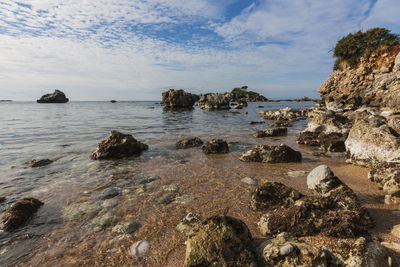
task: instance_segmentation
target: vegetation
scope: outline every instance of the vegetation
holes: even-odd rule
[[[343,63],[347,63],[351,67],[356,67],[362,55],[368,50],[373,50],[381,46],[391,46],[399,43],[399,35],[391,33],[390,34],[390,30],[383,28],[375,28],[364,31],[366,32],[359,31],[355,33],[351,33],[339,40],[335,47],[333,51],[336,58],[337,58],[334,66],[334,70],[340,69]]]
[[[243,86],[240,88],[235,88],[230,92],[233,93],[236,97],[237,98],[246,98],[247,96],[247,95],[251,97],[255,97],[259,96],[259,94],[255,92],[251,91],[247,91],[248,87],[249,86]]]

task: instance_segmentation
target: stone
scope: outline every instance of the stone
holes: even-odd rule
[[[259,114],[264,116],[264,120],[269,120],[273,122],[274,126],[279,127],[289,127],[291,126],[293,122],[297,121],[297,120],[305,118],[305,116],[307,112],[304,110],[298,110],[287,107],[282,109],[276,110],[272,110],[260,111]]]
[[[175,200],[174,201],[179,204],[186,204],[191,202],[197,199],[196,197],[192,195],[184,194],[185,195],[180,195],[176,196]]]
[[[132,221],[133,222],[127,222],[123,224],[119,224],[114,226],[112,230],[112,232],[118,233],[121,234],[132,234],[136,232],[141,226],[140,223]]]
[[[0,203],[4,202],[6,199],[6,197],[0,196]]]
[[[56,89],[54,92],[55,93],[43,95],[40,99],[37,100],[37,103],[67,103],[69,100],[62,91]]]
[[[298,177],[306,174],[308,172],[304,171],[289,171],[287,174],[288,176],[293,177]]]
[[[283,136],[287,135],[288,129],[283,127],[279,127],[281,128],[276,128],[268,130],[264,130],[256,131],[253,135],[253,136],[258,138],[269,137]]]
[[[241,178],[241,182],[252,186],[256,186],[258,185],[258,181],[250,177],[246,177],[242,179]]]
[[[268,182],[264,184],[259,186],[252,192],[251,196],[250,205],[253,210],[262,211],[267,210],[273,206],[285,206],[292,205],[299,199],[304,196],[301,193],[294,189],[286,186],[284,184],[277,182]]]
[[[243,222],[235,218],[227,216],[220,216],[216,215],[209,218],[198,224],[190,231],[189,236],[186,242],[186,253],[184,266],[188,267],[191,266],[250,266],[254,267],[258,265],[255,254],[252,248],[252,237],[248,228]]]
[[[167,185],[163,186],[163,190],[167,192],[173,192],[171,193],[177,192],[179,191],[179,187],[178,186],[174,184],[169,184],[171,185]]]
[[[81,219],[84,216],[92,217],[96,215],[101,211],[101,206],[100,208],[98,204],[84,203],[74,203],[74,204],[64,207],[62,212],[62,216],[64,220],[69,221]]]
[[[111,131],[110,137],[106,140],[101,141],[98,145],[97,149],[90,155],[93,160],[114,159],[120,159],[120,158],[136,156],[140,155],[143,151],[148,149],[148,146],[136,140],[132,135],[126,134],[121,133],[116,131]]]
[[[176,230],[186,235],[188,235],[192,228],[198,224],[201,223],[201,218],[195,214],[191,212],[189,212],[176,227]]]
[[[208,110],[219,110],[230,109],[230,98],[232,97],[226,94],[205,94],[200,97],[199,102],[199,106],[201,109]]]
[[[164,108],[171,109],[189,109],[193,108],[194,103],[199,99],[198,96],[184,91],[183,89],[177,90],[173,89],[169,89],[168,91],[162,93],[162,103],[164,107]]]
[[[99,194],[98,199],[103,200],[104,200],[116,197],[116,196],[120,195],[120,190],[116,188],[112,187],[106,189]]]
[[[41,167],[51,164],[53,161],[49,159],[37,159],[39,160],[34,159],[30,161],[29,164],[30,167],[33,168]]]
[[[118,201],[115,199],[106,199],[101,205],[102,207],[107,209],[108,208],[112,208],[118,205]]]
[[[192,137],[194,138],[187,138],[180,140],[177,142],[176,143],[176,147],[179,148],[189,148],[201,146],[203,143],[203,142],[200,138],[196,137]]]
[[[148,241],[144,240],[141,240],[136,242],[129,248],[131,256],[138,258],[143,258],[149,253],[150,249],[150,244]]]
[[[98,217],[93,218],[89,223],[89,225],[93,226],[99,229],[103,229],[114,224],[117,220],[117,217],[111,213],[106,213]]]
[[[259,124],[263,124],[266,122],[264,121],[251,121],[250,124],[252,125]]]
[[[274,163],[301,162],[302,156],[300,152],[294,150],[288,146],[283,144],[279,145],[259,145],[252,149],[242,154],[240,160],[247,162],[253,162]]]
[[[397,237],[398,238],[400,238],[400,224],[393,226],[392,231],[391,229],[391,234]]]
[[[370,172],[368,173],[368,177],[374,184],[378,186],[378,188],[387,194],[391,195],[400,196],[400,163],[381,163],[379,164],[375,164],[372,168]]]
[[[158,204],[162,204],[166,205],[174,201],[176,197],[176,193],[167,193],[165,194],[158,199],[157,202]]]
[[[0,221],[1,229],[4,231],[11,232],[24,225],[27,221],[33,217],[33,216],[39,209],[43,204],[42,202],[34,198],[22,198],[15,203],[9,208],[5,212]]]
[[[202,147],[203,152],[206,154],[218,154],[229,153],[229,147],[227,142],[223,140],[219,139],[213,139],[209,141]]]
[[[312,170],[307,177],[307,181],[308,189],[309,189],[319,194],[324,194],[328,192],[334,188],[342,184],[342,182],[336,177],[328,166],[324,165],[320,165]]]
[[[343,266],[373,266],[380,267],[395,266],[388,263],[393,261],[387,249],[377,242],[369,242],[363,237],[359,237],[354,243],[348,250],[348,254],[345,258],[343,255],[337,255],[339,259],[343,260]]]

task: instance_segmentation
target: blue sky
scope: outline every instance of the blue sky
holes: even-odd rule
[[[330,52],[337,40],[350,32],[373,27],[387,27],[395,33],[400,33],[400,5],[397,0],[251,0],[89,0],[0,0],[0,99],[33,100],[56,88],[63,90],[72,100],[157,100],[166,88],[182,88],[195,93],[204,93],[212,91],[229,91],[235,87],[244,85],[271,98],[318,97],[317,89],[331,72],[334,60]]]

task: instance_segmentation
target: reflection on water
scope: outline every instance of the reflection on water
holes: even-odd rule
[[[227,111],[206,112],[196,107],[193,111],[171,112],[163,110],[161,106],[150,102],[119,102],[114,104],[107,102],[73,102],[61,105],[11,102],[13,103],[0,103],[0,196],[6,196],[6,201],[0,205],[1,212],[21,197],[30,196],[36,197],[45,203],[30,224],[13,233],[0,233],[0,265],[12,265],[34,255],[39,255],[30,264],[43,264],[38,258],[44,259],[58,254],[57,248],[64,252],[73,244],[89,245],[85,241],[88,235],[95,240],[109,238],[109,234],[101,224],[102,217],[111,220],[115,216],[117,221],[127,219],[126,214],[131,209],[137,208],[138,215],[133,216],[146,227],[146,221],[154,215],[153,208],[143,209],[144,205],[153,205],[151,201],[141,200],[142,192],[151,191],[152,186],[172,183],[179,184],[182,189],[189,183],[187,179],[224,176],[230,177],[241,170],[231,166],[241,166],[237,161],[237,154],[255,144],[266,142],[252,137],[253,130],[268,128],[268,124],[250,125],[250,121],[261,121],[256,106],[260,103],[251,103],[238,114],[232,114]],[[112,129],[131,134],[137,139],[149,145],[150,149],[139,158],[116,161],[93,161],[88,157],[99,141],[107,137]],[[240,142],[230,150],[234,152],[224,156],[226,160],[219,161],[224,174],[209,169],[209,164],[213,162],[213,157],[206,157],[199,150],[179,151],[174,149],[175,141],[184,136],[197,136],[205,140],[217,137]],[[110,186],[118,191],[118,203],[134,206],[127,210],[118,206],[112,201],[102,200],[97,196]],[[288,106],[296,108],[306,108],[315,104],[308,102],[281,102],[279,103],[263,103],[266,109],[276,109]],[[28,167],[28,162],[34,158],[48,158],[56,161],[47,167],[32,169]],[[305,127],[307,121],[299,121],[288,132],[292,135]],[[149,177],[158,181],[147,184],[140,181]],[[37,241],[45,237],[50,240],[48,245]],[[203,185],[204,189],[198,188],[198,192],[209,191],[209,185]],[[278,143],[287,140],[283,137],[274,139]],[[256,176],[258,170],[245,169]],[[100,231],[106,235],[100,238],[96,233]],[[70,220],[68,216],[78,216],[78,219]],[[53,246],[51,252],[47,251],[49,243]],[[145,196],[153,199],[158,191],[154,191],[154,195]],[[84,210],[72,210],[77,205]],[[65,210],[71,210],[72,214],[65,215]],[[138,198],[141,206],[135,207]],[[70,232],[70,237],[60,237]],[[293,137],[290,142],[295,145]],[[201,198],[200,192],[196,197]]]

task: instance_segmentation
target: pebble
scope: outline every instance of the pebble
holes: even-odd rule
[[[197,197],[190,195],[180,195],[182,196],[178,196],[175,198],[175,202],[181,204],[186,204],[191,202],[197,199],[195,198]]]
[[[150,249],[150,243],[144,239],[133,244],[130,248],[130,254],[134,257],[142,258],[146,256],[148,253]]]
[[[400,216],[400,211],[392,211],[392,214],[399,216]]]
[[[128,234],[123,234],[119,235],[109,241],[110,246],[112,244],[118,243],[123,241],[128,240],[132,238],[132,236]]]
[[[176,185],[173,184],[169,185],[163,186],[163,190],[167,192],[177,192],[179,191],[179,187]]]
[[[120,192],[118,189],[114,188],[110,188],[106,189],[99,194],[98,198],[102,200],[104,200],[116,197],[117,196],[121,193]]]
[[[106,199],[102,204],[101,206],[104,208],[111,208],[117,206],[118,202],[116,199]]]
[[[96,227],[103,228],[104,228],[111,225],[117,220],[116,216],[110,213],[107,213],[99,217],[97,217],[95,218],[90,221],[90,224]]]
[[[306,174],[306,171],[289,171],[287,174],[288,176],[293,177],[298,177]]]
[[[165,194],[157,200],[158,204],[162,204],[166,205],[174,201],[176,197],[176,194],[174,193],[167,193]]]
[[[6,198],[2,196],[0,196],[0,203],[4,202]]]
[[[291,244],[287,244],[283,246],[280,249],[280,255],[285,256],[290,254],[294,249],[293,245]]]
[[[252,186],[256,186],[258,185],[258,181],[254,179],[249,177],[244,177],[246,178],[241,179],[241,182]]]
[[[117,225],[113,227],[112,232],[114,232],[122,234],[131,234],[135,232],[140,228],[140,224],[136,222],[125,222],[127,223]]]
[[[186,235],[188,234],[193,227],[194,226],[199,223],[201,222],[201,221],[200,217],[195,214],[191,212],[189,212],[176,227],[176,229],[177,231],[185,234]]]

